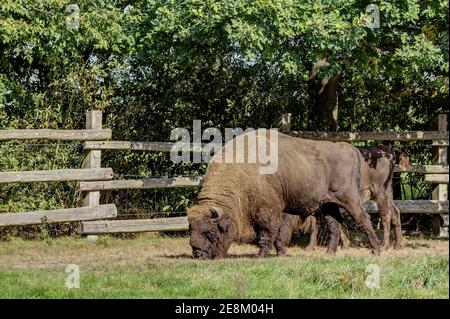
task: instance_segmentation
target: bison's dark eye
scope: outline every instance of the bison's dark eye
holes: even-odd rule
[[[216,239],[216,235],[214,231],[205,231],[207,232],[203,232],[203,235],[210,241],[214,241]]]

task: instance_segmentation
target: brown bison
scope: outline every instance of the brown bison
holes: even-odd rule
[[[391,224],[394,228],[395,240],[395,248],[400,248],[402,245],[402,238],[400,212],[398,208],[388,194],[388,191],[391,187],[394,168],[395,164],[399,164],[400,169],[404,170],[410,167],[409,159],[407,155],[392,147],[379,146],[367,148],[358,148],[364,157],[365,161],[369,168],[370,199],[374,199],[377,204],[379,214],[383,228],[383,238],[380,249],[384,250],[389,247],[389,237]],[[323,218],[323,213],[320,212],[306,217],[285,214],[281,223],[279,233],[276,239],[275,244],[278,253],[283,254],[294,233],[300,232],[304,234],[310,234],[310,242],[306,249],[311,249],[315,247],[317,242],[317,236],[320,223]],[[340,237],[343,247],[349,246],[349,241],[342,231]],[[338,206],[334,207],[328,206],[328,209],[338,209]]]
[[[369,167],[369,172],[370,188],[371,194],[369,199],[373,199],[377,204],[383,230],[383,234],[382,249],[388,249],[391,224],[394,228],[395,240],[395,248],[400,248],[402,245],[403,236],[402,238],[400,211],[388,193],[392,186],[392,178],[395,164],[398,164],[401,170],[408,170],[411,166],[409,159],[407,155],[393,147],[378,146],[369,148],[358,148],[364,157],[365,161]]]
[[[364,182],[368,180],[368,169],[360,152],[349,143],[336,143],[324,141],[315,141],[292,137],[279,133],[275,141],[271,140],[259,131],[255,131],[258,146],[264,144],[277,143],[277,170],[270,174],[260,174],[260,168],[263,164],[258,156],[256,163],[219,163],[227,146],[234,150],[237,146],[251,138],[252,131],[236,137],[225,145],[214,157],[207,169],[198,198],[198,204],[189,209],[188,218],[190,233],[190,244],[193,250],[193,256],[199,258],[224,258],[232,242],[245,238],[249,233],[256,231],[259,249],[259,256],[264,257],[268,254],[277,236],[284,211],[297,210],[304,216],[312,215],[325,204],[333,203],[345,209],[366,234],[375,254],[379,254],[380,246],[372,226],[369,215],[364,211],[363,200],[370,187]],[[324,216],[331,230],[331,238],[327,249],[327,253],[335,253],[338,244],[341,229],[340,214],[336,214],[334,210],[324,210]],[[246,157],[250,158],[250,143],[246,143]]]

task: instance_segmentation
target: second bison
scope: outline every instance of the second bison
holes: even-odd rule
[[[370,186],[370,198],[365,198],[364,200],[374,199],[377,204],[379,214],[383,228],[383,238],[380,249],[384,250],[389,247],[390,226],[394,226],[395,242],[395,248],[400,248],[402,245],[402,236],[400,215],[400,211],[388,194],[388,191],[391,187],[395,164],[398,164],[401,170],[408,170],[411,166],[408,156],[393,147],[379,146],[372,147],[359,147],[358,149],[363,156],[369,171],[369,180],[364,183]],[[293,234],[299,232],[306,234],[310,234],[310,242],[306,249],[311,249],[316,247],[318,231],[320,223],[323,218],[323,214],[319,211],[316,215],[305,217],[288,214],[284,215],[275,244],[278,252],[284,252],[291,239]],[[348,246],[349,242],[343,231],[340,236],[343,247]],[[326,209],[337,209],[339,208],[330,206]]]

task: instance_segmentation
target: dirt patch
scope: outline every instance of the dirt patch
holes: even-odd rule
[[[37,269],[58,268],[73,264],[95,267],[122,265],[148,265],[158,261],[163,261],[168,264],[190,259],[191,251],[188,237],[173,238],[153,237],[142,237],[134,239],[119,239],[104,237],[93,243],[83,238],[66,238],[56,239],[49,242],[39,241],[27,241],[15,239],[0,243],[0,270],[13,269],[23,269],[32,268]],[[443,256],[449,256],[448,240],[406,239],[404,248],[399,250],[391,249],[382,253],[381,258],[398,258],[402,259]],[[241,245],[233,244],[229,251],[229,258],[255,258],[259,248],[252,245]],[[288,256],[294,257],[298,256],[304,258],[325,258],[325,247],[321,246],[312,251],[308,251],[298,246],[293,246],[288,249]],[[337,257],[350,256],[368,258],[372,256],[368,248],[349,248],[347,249],[338,249]]]

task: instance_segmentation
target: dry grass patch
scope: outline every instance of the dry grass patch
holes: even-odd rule
[[[73,263],[90,266],[125,265],[145,265],[161,258],[167,263],[179,262],[181,260],[189,260],[191,252],[188,237],[141,237],[134,239],[119,239],[105,236],[100,238],[95,242],[88,241],[84,238],[63,238],[55,239],[50,242],[36,241],[28,241],[15,238],[5,242],[0,242],[0,269],[54,268]],[[406,241],[405,248],[398,250],[391,249],[382,253],[381,258],[398,258],[402,259],[445,256],[449,256],[448,240],[435,240],[413,239]],[[288,248],[288,257],[315,258],[328,258],[325,254],[326,247],[318,247],[313,251],[307,251],[300,247],[296,246]],[[254,258],[259,248],[252,245],[241,245],[233,244],[229,251],[229,259],[242,258]],[[356,248],[342,249],[338,250],[336,257],[343,257],[348,256],[364,258],[372,258],[369,248]]]

